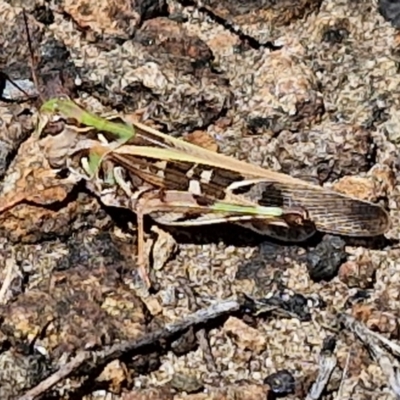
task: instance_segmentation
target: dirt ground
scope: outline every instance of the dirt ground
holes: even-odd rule
[[[43,399],[272,399],[280,394],[288,399],[396,399],[387,372],[348,329],[333,329],[329,319],[335,312],[348,313],[369,328],[395,342],[399,335],[400,264],[398,260],[400,235],[399,214],[400,73],[396,31],[378,12],[376,3],[367,0],[233,1],[194,1],[52,0],[0,0],[0,70],[30,93],[49,97],[65,93],[99,114],[113,111],[139,116],[171,135],[196,138],[222,153],[382,204],[390,211],[392,226],[383,239],[361,240],[319,235],[301,246],[280,244],[232,226],[217,226],[166,233],[147,220],[149,236],[164,239],[154,255],[156,291],[145,297],[136,292],[135,236],[124,229],[131,214],[106,206],[81,187],[58,183],[31,136],[36,123],[38,101],[26,101],[18,90],[0,80],[3,100],[0,104],[0,282],[0,350],[0,399],[16,399],[64,366],[82,350],[99,350],[124,341],[134,341],[211,304],[245,295],[266,300],[271,308],[261,314],[232,313],[207,324],[186,330],[137,354],[125,354],[100,369],[81,370],[52,386]],[[321,397],[307,397],[327,353],[337,364]],[[39,85],[37,89],[32,82],[22,6],[26,8]],[[398,362],[388,355],[393,367]],[[30,200],[19,202],[19,195]]]

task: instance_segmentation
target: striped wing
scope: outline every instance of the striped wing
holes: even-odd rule
[[[388,213],[381,207],[373,203],[357,199],[332,191],[316,186],[285,183],[262,180],[256,184],[253,180],[247,196],[252,199],[258,199],[258,203],[263,206],[288,207],[300,207],[307,210],[310,218],[314,223],[317,229],[323,232],[348,236],[361,237],[368,237],[377,236],[385,233],[390,228],[390,221]]]

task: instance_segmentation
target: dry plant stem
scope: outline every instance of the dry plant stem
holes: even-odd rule
[[[392,357],[389,357],[388,352],[384,346],[388,347],[393,351],[396,356],[398,356],[398,346],[381,335],[377,333],[373,332],[362,323],[358,321],[353,317],[342,312],[338,317],[341,323],[361,340],[368,350],[372,357],[380,366],[383,373],[387,376],[389,386],[390,386],[398,398],[400,398],[400,374],[399,370],[400,366],[398,361]]]
[[[351,349],[350,349],[347,356],[345,366],[343,371],[341,380],[340,384],[336,398],[336,400],[340,400],[341,398],[342,392],[344,385],[345,380],[348,372],[350,362],[351,354]]]
[[[144,215],[141,209],[139,209],[136,214],[137,216],[137,231],[138,239],[137,237],[138,253],[138,267],[141,278],[145,284],[148,290],[151,286],[151,282],[149,276],[147,265],[147,258],[145,255],[145,250],[144,227]]]
[[[400,358],[400,346],[396,343],[388,339],[384,336],[369,329],[362,324],[353,317],[345,313],[341,313],[338,317],[339,322],[343,324],[347,329],[355,333],[359,330],[361,335],[361,331],[370,336],[380,342],[384,347],[389,349],[394,356]]]
[[[32,79],[38,91],[39,89],[39,84],[36,73],[35,66],[36,63],[32,45],[32,42],[28,26],[28,21],[26,13],[25,8],[23,8],[23,15],[28,45],[30,54],[31,54],[30,61],[30,65],[32,73]],[[44,101],[42,97],[39,92],[39,95],[42,101]]]
[[[32,400],[36,399],[45,394],[45,393],[59,382],[66,378],[75,371],[76,371],[82,366],[84,362],[90,360],[91,354],[87,352],[82,351],[72,360],[61,368],[55,373],[30,390],[24,395],[19,398],[19,400]]]
[[[5,263],[6,273],[3,283],[0,290],[0,304],[5,304],[6,302],[7,292],[12,282],[14,276],[15,270],[14,271],[15,265],[14,260],[12,259],[6,259]]]
[[[59,370],[23,395],[17,400],[34,400],[45,394],[49,390],[59,382],[72,374],[77,374],[82,368],[85,374],[89,374],[94,370],[104,366],[110,362],[128,353],[138,352],[149,345],[155,344],[159,341],[168,339],[174,335],[196,325],[203,324],[218,317],[238,311],[241,307],[241,302],[236,300],[225,300],[193,313],[182,320],[175,323],[169,324],[162,328],[139,339],[134,341],[124,342],[113,346],[103,351],[90,352],[86,351],[79,352],[77,356]]]
[[[337,359],[335,355],[330,351],[326,351],[322,350],[320,355],[319,366],[320,366],[318,375],[316,380],[313,384],[308,395],[307,394],[306,400],[316,400],[320,399],[328,383],[333,371],[337,364]]]

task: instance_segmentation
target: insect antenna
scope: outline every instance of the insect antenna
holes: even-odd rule
[[[40,89],[39,83],[36,70],[37,62],[37,58],[33,49],[31,37],[29,29],[27,14],[25,8],[22,9],[26,35],[28,44],[28,45],[30,56],[30,66],[32,78],[37,91],[40,100],[42,104],[44,101],[43,95],[41,94]]]

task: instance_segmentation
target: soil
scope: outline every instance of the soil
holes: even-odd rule
[[[393,225],[383,238],[358,240],[319,234],[306,244],[282,245],[233,226],[214,226],[193,230],[157,230],[146,220],[149,236],[158,238],[152,275],[157,290],[144,297],[137,290],[135,231],[126,229],[128,219],[136,220],[128,212],[105,206],[81,186],[61,176],[51,167],[34,135],[40,98],[32,101],[0,76],[0,282],[9,282],[0,293],[0,399],[16,399],[62,367],[80,351],[100,349],[125,341],[134,341],[211,303],[245,295],[268,300],[268,311],[254,315],[233,314],[208,325],[191,328],[159,346],[153,346],[134,356],[126,354],[88,375],[82,370],[47,390],[45,399],[264,399],[281,395],[288,399],[305,399],[319,371],[319,356],[333,335],[337,366],[321,399],[396,399],[387,376],[359,341],[349,331],[331,331],[326,320],[335,312],[345,312],[392,340],[398,339],[400,263],[399,184],[400,108],[399,35],[371,0],[192,1],[54,0],[0,0],[0,69],[30,95],[45,98],[66,94],[97,114],[113,112],[138,116],[167,134],[202,143],[207,148],[381,204],[389,210]],[[39,86],[33,84],[22,7],[26,9]]]

